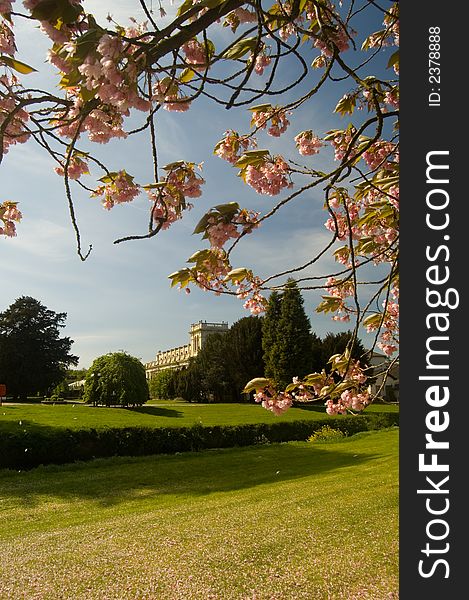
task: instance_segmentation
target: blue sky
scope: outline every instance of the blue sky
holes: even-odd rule
[[[234,201],[253,210],[267,210],[278,198],[260,196],[241,182],[234,168],[212,154],[214,146],[228,127],[248,132],[250,113],[245,109],[228,111],[211,102],[197,102],[186,114],[159,111],[156,125],[161,165],[180,159],[204,163],[203,176],[206,180],[202,197],[194,200],[194,209],[171,228],[152,239],[114,245],[113,240],[124,235],[145,233],[150,202],[143,195],[131,204],[118,206],[109,212],[83,190],[74,187],[75,206],[84,249],[91,243],[93,250],[88,260],[83,263],[76,254],[75,241],[61,178],[54,174],[52,160],[32,143],[12,147],[0,167],[2,200],[18,201],[24,218],[17,227],[18,237],[11,239],[0,238],[2,268],[0,311],[5,309],[20,295],[34,296],[50,309],[68,314],[65,333],[74,340],[72,351],[80,357],[79,367],[88,367],[94,358],[108,352],[124,350],[146,362],[153,359],[157,351],[187,343],[190,324],[199,320],[233,322],[249,314],[235,297],[219,297],[194,289],[190,296],[170,288],[168,274],[182,267],[193,252],[208,244],[192,234],[193,228],[203,214],[213,205]],[[233,267],[248,266],[262,277],[307,261],[330,237],[323,225],[327,214],[321,210],[323,201],[319,190],[310,192],[245,239],[232,259]],[[313,164],[309,157],[301,158],[294,148],[293,136],[307,128],[321,134],[334,127],[343,127],[347,123],[331,114],[333,106],[349,86],[340,86],[323,94],[293,116],[290,129],[279,139],[258,135],[259,146],[306,164]],[[112,170],[125,168],[141,185],[152,181],[152,167],[147,137],[143,135],[97,148],[97,153]],[[47,40],[28,24],[18,20],[18,57],[41,71],[28,76],[28,86],[54,87],[53,69],[44,63]],[[127,25],[130,14],[141,22],[144,18],[138,2],[84,1],[85,10],[96,14],[101,24],[109,11],[120,24]],[[343,330],[344,326],[314,312],[320,296],[304,293],[305,309],[318,335]],[[322,273],[337,270],[335,263],[328,258],[315,273]],[[326,152],[314,161],[317,168],[326,168],[331,156]],[[164,2],[169,17],[176,9]],[[305,85],[312,85],[316,76],[312,73]],[[156,15],[159,3],[153,1]],[[310,61],[318,54],[312,51]]]

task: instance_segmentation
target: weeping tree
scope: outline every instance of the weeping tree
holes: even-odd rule
[[[158,123],[165,111],[186,112],[196,103],[214,104],[235,112],[248,111],[244,132],[229,126],[213,140],[214,154],[229,163],[243,182],[265,198],[260,211],[223,198],[200,218],[194,232],[209,244],[188,258],[187,265],[170,275],[171,285],[189,290],[194,286],[216,293],[237,296],[253,314],[261,314],[267,307],[266,295],[273,289],[283,290],[289,277],[294,276],[301,290],[320,290],[322,298],[315,309],[343,322],[353,321],[353,336],[345,351],[332,365],[341,382],[314,373],[284,390],[274,381],[258,381],[253,389],[268,395],[268,407],[288,407],[288,398],[304,389],[328,402],[328,411],[335,413],[372,402],[351,351],[361,328],[374,333],[374,344],[389,358],[389,371],[397,360],[398,335],[399,105],[399,3],[342,1],[336,5],[329,0],[273,0],[263,3],[252,0],[186,0],[173,7],[161,4],[158,18],[145,0],[136,1],[134,14],[145,20],[125,26],[111,18],[104,24],[84,9],[80,0],[25,0],[22,7],[6,0],[0,3],[1,21],[0,135],[0,153],[14,152],[14,145],[35,142],[48,157],[64,183],[64,193],[80,259],[87,260],[93,245],[84,246],[75,211],[75,199],[84,193],[100,200],[106,210],[144,195],[151,201],[145,229],[117,239],[115,243],[154,237],[180,219],[202,193],[204,181],[198,166],[204,157],[183,157],[166,165],[164,141],[158,135]],[[313,215],[323,208],[329,238],[323,247],[305,251],[298,261],[273,273],[255,274],[249,265],[237,264],[237,251],[245,238],[261,226],[273,236],[279,235],[269,227],[272,221],[286,222],[302,197],[307,199]],[[48,89],[39,89],[27,83],[28,75],[40,65],[24,64],[15,36],[18,21],[35,35],[48,37],[51,46],[46,59],[58,70]],[[139,136],[154,164],[139,183],[129,171],[125,138]],[[0,235],[13,236],[22,217],[20,210],[32,210],[27,200],[20,208],[14,199],[0,203]],[[309,108],[320,102],[331,102],[332,127],[323,132],[321,122],[308,118],[313,127],[304,131],[299,124]],[[97,147],[121,137],[124,151],[114,152],[109,164]],[[291,137],[283,155],[276,152],[271,138]],[[127,126],[129,116],[141,115],[141,122]],[[367,276],[367,270],[379,265],[379,277]],[[300,246],[294,238],[290,242],[298,252]],[[331,257],[338,265],[331,269]]]
[[[140,360],[124,352],[116,352],[104,355],[95,359],[87,372],[84,390],[84,402],[96,405],[133,407],[143,405],[149,398],[149,392],[144,367]]]

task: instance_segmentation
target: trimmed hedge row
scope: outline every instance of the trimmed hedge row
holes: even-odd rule
[[[190,427],[170,428],[150,428],[144,427],[74,430],[62,429],[26,431],[15,433],[9,433],[0,437],[0,468],[27,469],[46,464],[61,464],[104,457],[121,456],[137,456],[157,454],[172,454],[177,452],[196,451],[213,448],[222,448],[299,440],[303,441],[326,423],[332,428],[341,430],[346,435],[398,425],[399,421],[399,413],[383,413],[337,418],[328,417],[324,420],[312,421],[301,421],[229,426],[210,426],[195,425]]]

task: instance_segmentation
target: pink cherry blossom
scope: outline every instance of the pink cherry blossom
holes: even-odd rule
[[[68,177],[75,180],[79,179],[81,175],[85,174],[89,174],[89,169],[88,164],[77,155],[71,157],[68,167]],[[65,161],[59,166],[54,169],[57,174],[64,177],[65,171]]]
[[[240,24],[241,23],[250,23],[257,22],[258,19],[256,13],[250,11],[245,8],[241,7],[239,7],[233,11],[233,13],[238,19]]]
[[[105,209],[109,210],[117,204],[119,204],[132,201],[140,192],[140,186],[134,183],[132,178],[123,170],[117,173],[111,174],[106,178],[111,180],[106,182],[104,185],[96,188],[92,194],[92,196],[103,196],[102,204]]]
[[[12,10],[12,0],[0,0],[0,14],[10,14]]]
[[[319,153],[320,149],[324,144],[311,130],[307,131],[303,131],[294,138],[298,151],[302,155],[313,155]]]
[[[248,136],[241,136],[235,131],[229,130],[224,133],[224,137],[215,147],[214,153],[221,158],[233,164],[237,162],[243,152],[247,150],[249,146],[255,145],[254,140]]]
[[[29,120],[29,113],[23,108],[18,109],[16,100],[11,96],[2,94],[0,97],[0,127],[4,127],[3,138],[3,145],[2,150],[5,155],[8,151],[10,146],[20,143],[24,143],[29,139],[30,134],[26,129],[26,124]],[[12,80],[5,78],[7,89],[12,84]]]
[[[207,59],[206,54],[206,50],[203,44],[194,39],[187,41],[181,48],[185,55],[185,59],[187,63],[191,66],[191,68],[198,71],[202,71],[206,69],[206,61]]]
[[[354,127],[352,127],[344,131],[339,131],[333,132],[330,142],[335,150],[335,160],[342,160],[347,153],[347,159],[351,159],[355,156],[357,152],[355,148],[351,148],[351,143],[355,135],[356,131]]]
[[[363,160],[364,160],[372,171],[380,167],[385,168],[389,165],[389,161],[394,155],[396,148],[393,143],[385,141],[377,141],[368,148],[362,155]]]
[[[278,137],[287,130],[289,123],[284,110],[279,107],[272,107],[269,109],[262,109],[253,111],[251,125],[264,130],[269,122],[270,124],[267,133],[272,136]]]
[[[285,412],[291,407],[293,399],[291,395],[286,392],[277,392],[270,386],[257,392],[254,396],[255,401],[261,404],[265,409],[272,411],[277,416]]]
[[[339,53],[343,52],[349,49],[349,39],[346,30],[341,26],[336,26],[335,31],[327,31],[327,34],[323,33],[323,37],[315,39],[313,45],[320,50],[323,56],[329,57],[333,56],[333,50],[335,46]]]
[[[290,169],[282,157],[278,156],[271,160],[266,161],[262,164],[258,166],[250,165],[246,167],[245,174],[245,182],[252,187],[260,194],[274,195],[278,195],[283,188],[292,186],[287,177]]]
[[[256,56],[254,70],[258,75],[262,75],[264,71],[265,68],[270,64],[271,60],[271,58],[264,53],[261,53]]]
[[[0,227],[0,235],[4,235],[7,237],[16,237],[16,226],[15,222],[19,222],[21,220],[22,216],[21,212],[17,209],[17,203],[8,201],[0,203],[0,222],[4,223]]]
[[[0,54],[7,54],[13,56],[16,50],[15,43],[15,39],[14,34],[12,30],[5,21],[0,24]]]

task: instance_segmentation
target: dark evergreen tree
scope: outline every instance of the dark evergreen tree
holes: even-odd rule
[[[230,376],[228,365],[230,358],[227,353],[227,337],[230,333],[216,333],[209,336],[196,358],[195,362],[201,374],[201,386],[206,401],[221,402],[232,401],[236,399],[233,396],[234,384]]]
[[[31,297],[23,296],[18,299],[6,310],[0,314],[0,382],[6,384],[8,394],[16,398],[26,398],[28,394],[45,394],[64,379],[68,366],[78,364],[78,357],[69,353],[73,342],[69,337],[60,337],[60,329],[65,327],[66,313],[57,313],[48,309],[39,301]]]
[[[255,316],[251,316],[242,318],[233,324],[227,334],[225,334],[226,350],[226,355],[225,359],[227,367],[228,374],[234,387],[233,394],[236,401],[243,399],[241,393],[247,382],[256,377],[263,376],[265,367],[263,357],[262,343],[263,317]]]
[[[271,378],[275,378],[276,370],[276,366],[278,363],[279,357],[278,353],[279,349],[277,344],[278,338],[278,326],[280,318],[281,306],[281,297],[278,292],[273,291],[270,295],[262,326],[262,342],[263,358],[265,366],[265,376]]]
[[[321,372],[324,367],[324,358],[323,354],[322,341],[320,337],[316,333],[312,332],[311,335],[311,372]]]
[[[289,280],[282,295],[280,315],[277,331],[277,352],[278,358],[275,367],[274,379],[279,386],[283,388],[292,382],[294,376],[302,377],[311,371],[311,349],[310,322],[304,310],[302,295],[294,280]]]
[[[174,375],[174,382],[175,397],[179,397],[189,402],[205,402],[205,397],[202,388],[201,379],[202,381],[202,374],[195,358],[190,358],[188,367],[173,371]]]

